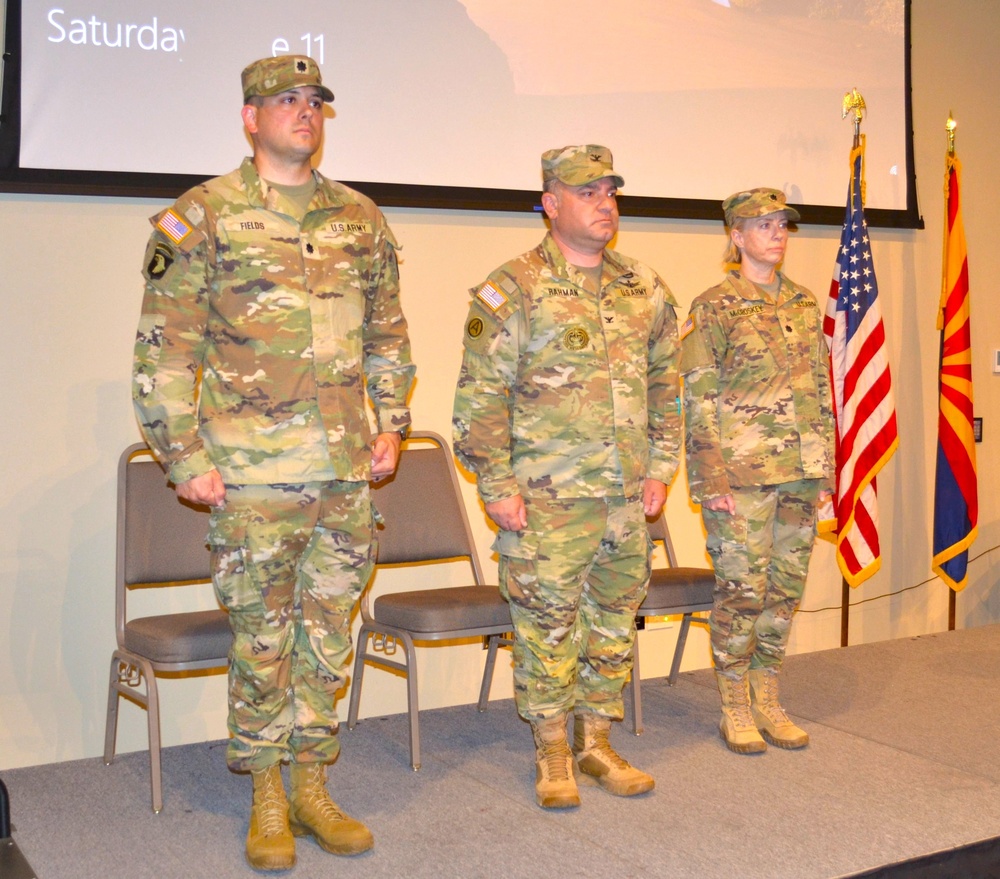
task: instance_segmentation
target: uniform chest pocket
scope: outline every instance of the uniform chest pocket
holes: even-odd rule
[[[736,320],[729,326],[727,336],[728,343],[724,366],[725,374],[771,375],[777,368],[777,359],[774,354],[783,343],[779,326],[772,316],[765,322],[752,316],[746,316]]]
[[[360,296],[370,285],[373,265],[372,256],[373,239],[371,235],[356,234],[339,229],[342,224],[329,223],[311,232],[303,248],[310,289],[321,298],[336,297],[348,292],[357,292]]]
[[[571,295],[549,295],[537,302],[533,310],[531,321],[532,325],[529,349],[557,351],[564,357],[571,359],[584,353],[588,354],[594,352],[601,331],[596,303],[586,300],[575,293]]]
[[[626,321],[633,322],[644,327],[648,326],[652,318],[653,307],[651,302],[644,292],[631,291],[626,289],[618,293],[615,297],[614,303],[616,315]]]

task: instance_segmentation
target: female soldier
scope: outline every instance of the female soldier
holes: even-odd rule
[[[747,754],[766,750],[765,739],[782,748],[799,748],[808,744],[808,734],[791,722],[779,704],[777,679],[786,648],[793,614],[801,599],[814,540],[817,508],[831,494],[834,463],[833,420],[827,349],[822,330],[822,314],[813,295],[778,272],[788,241],[788,222],[800,219],[779,190],[759,188],[734,194],[722,202],[730,240],[724,262],[738,264],[721,283],[696,298],[682,332],[687,468],[691,497],[700,504],[717,583],[710,623],[712,648],[722,703],[721,734],[730,750]]]

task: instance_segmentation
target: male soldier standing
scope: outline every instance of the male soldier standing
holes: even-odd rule
[[[369,830],[334,805],[326,791],[326,766],[339,756],[335,694],[344,684],[352,608],[371,573],[375,544],[368,480],[393,473],[410,416],[405,404],[413,375],[406,325],[399,304],[395,238],[372,201],[311,169],[311,160],[321,145],[324,103],[334,99],[312,58],[286,56],[259,60],[242,71],[243,119],[255,151],[238,170],[194,188],[156,217],[145,259],[146,288],[135,351],[133,398],[143,434],[183,499],[213,506],[209,539],[213,549],[213,579],[219,600],[229,611],[234,637],[230,658],[229,767],[253,775],[253,800],[246,846],[247,859],[255,869],[286,870],[295,864],[294,835],[312,835],[323,849],[340,854],[362,853],[374,844]],[[380,432],[370,444],[365,405],[365,388],[376,412]],[[290,762],[290,794],[287,800],[279,767]]]
[[[536,749],[536,802],[545,809],[580,805],[572,764],[613,794],[631,796],[653,789],[654,778],[628,764],[608,743],[611,720],[623,718],[622,689],[631,667],[636,612],[648,585],[650,544],[644,516],[659,515],[678,462],[680,423],[678,404],[676,301],[662,280],[650,268],[606,248],[618,232],[617,190],[623,183],[605,146],[587,145],[551,150],[542,155],[543,206],[552,228],[539,247],[501,266],[473,295],[454,413],[454,438],[459,459],[477,475],[479,495],[497,526],[501,587],[510,603],[515,632],[514,679],[517,710],[532,726]],[[573,748],[567,742],[566,723],[569,712],[575,713]]]
[[[834,461],[833,416],[827,349],[822,330],[823,317],[812,294],[777,270],[784,258],[789,235],[788,224],[800,217],[778,189],[759,188],[736,193],[722,202],[730,241],[723,262],[739,264],[722,283],[697,296],[682,330],[687,467],[691,499],[700,503],[717,582],[710,622],[712,648],[722,703],[720,734],[732,752],[753,753],[765,750],[765,739],[787,750],[806,746],[809,735],[790,720],[780,705],[777,683],[795,611],[802,596],[814,540],[817,508],[831,493]]]

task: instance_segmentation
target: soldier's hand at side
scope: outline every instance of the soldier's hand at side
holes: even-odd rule
[[[377,435],[372,447],[371,476],[375,479],[383,478],[392,474],[395,470],[398,462],[402,436],[397,432],[388,432]]]
[[[726,512],[731,515],[735,514],[735,498],[730,494],[713,498],[703,501],[703,506],[713,511],[720,512]]]
[[[218,471],[214,469],[192,478],[176,486],[176,492],[179,497],[190,502],[212,506],[220,506],[224,502],[226,493],[224,484]]]
[[[644,482],[643,493],[643,504],[644,512],[647,517],[654,518],[660,514],[666,499],[667,493],[667,486],[663,483],[654,479],[646,478]]]
[[[511,531],[522,531],[527,525],[527,515],[522,496],[518,494],[511,497],[485,504],[485,510],[490,517],[502,530]]]

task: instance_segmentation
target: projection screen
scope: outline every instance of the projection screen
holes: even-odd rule
[[[539,153],[569,143],[607,143],[625,180],[623,213],[668,216],[717,216],[719,200],[734,190],[762,184],[782,188],[809,222],[841,222],[854,126],[841,116],[844,93],[857,87],[866,103],[868,221],[896,227],[918,225],[910,130],[907,3],[903,0],[628,0],[617,4],[587,0],[300,0],[296,3],[183,0],[8,0],[0,147],[0,190],[173,196],[198,180],[231,170],[250,149],[240,121],[240,70],[252,59],[274,54],[303,53],[315,56],[333,93],[319,167],[324,173],[362,189],[386,205],[532,210],[537,204]]]

